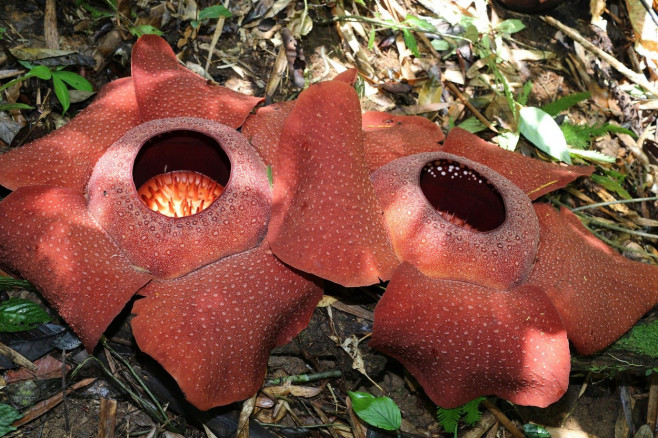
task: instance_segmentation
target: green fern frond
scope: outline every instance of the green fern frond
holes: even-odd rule
[[[464,418],[464,422],[468,425],[473,425],[479,421],[482,416],[482,412],[480,409],[480,403],[485,400],[485,397],[479,397],[465,404],[461,407]]]
[[[437,420],[439,424],[446,432],[451,433],[456,432],[459,420],[462,414],[462,406],[456,408],[450,409],[446,409],[441,407],[437,407]]]
[[[565,122],[560,125],[560,127],[565,137],[567,144],[580,149],[586,149],[594,138],[598,137],[610,132],[627,134],[635,137],[636,135],[631,131],[625,128],[615,125],[607,123],[600,125],[594,125],[590,126],[586,125],[575,125],[569,122]]]
[[[581,93],[577,93],[565,96],[547,104],[540,108],[545,112],[552,116],[556,116],[561,112],[571,107],[576,104],[589,98],[591,94],[589,92],[585,92]]]
[[[456,433],[459,421],[461,418],[469,426],[478,422],[481,418],[482,413],[479,408],[481,402],[485,400],[485,397],[479,397],[453,409],[446,409],[441,407],[437,407],[437,421],[444,430],[449,433]]]

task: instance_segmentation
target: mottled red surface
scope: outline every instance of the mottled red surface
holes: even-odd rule
[[[241,126],[253,108],[264,99],[236,92],[208,81],[181,65],[170,47],[165,40],[154,35],[143,35],[133,47],[131,68],[139,107],[139,113],[143,121],[171,117],[182,117],[189,116],[206,118],[229,126],[235,129]]]
[[[307,325],[316,304],[322,296],[322,288],[287,267],[273,256],[265,241],[257,248],[232,256],[171,281],[155,280],[139,292],[146,297],[138,300],[132,308],[136,316],[131,322],[135,337],[141,349],[158,360],[169,373],[174,375],[189,401],[202,410],[250,397],[258,391],[265,376],[269,352],[273,347],[287,343]]]
[[[498,174],[484,166],[461,157],[440,152],[413,155],[396,160],[378,169],[371,177],[396,254],[400,260],[409,262],[426,275],[437,278],[459,280],[499,289],[508,289],[523,282],[531,270],[539,239],[539,226],[530,201],[520,189]],[[478,172],[482,182],[478,185],[488,192],[487,181],[502,196],[506,217],[501,225],[490,231],[484,232],[446,220],[428,200],[430,193],[424,192],[419,182],[422,169],[428,163],[438,160],[450,160],[466,167],[449,170],[447,164],[443,171],[459,179],[467,168]],[[466,195],[457,183],[453,188],[443,193],[444,197],[459,199]],[[476,216],[487,215],[490,205],[484,204],[470,214]],[[472,205],[476,200],[466,201]]]
[[[61,187],[69,187],[81,192],[84,188],[95,163],[107,148],[127,131],[140,123],[132,78],[124,78],[110,83],[101,90],[93,103],[70,122],[60,129],[27,145],[12,150],[0,156],[0,185],[12,190],[21,186],[43,184]]]
[[[424,152],[438,151],[441,147],[440,143],[445,137],[438,125],[423,117],[417,116],[396,116],[383,112],[369,111],[362,114],[362,126],[364,134],[364,146],[367,163],[371,172],[393,160],[406,156]]]
[[[601,350],[611,344],[627,331],[658,302],[658,267],[632,261],[622,256],[598,239],[582,225],[578,217],[566,209],[556,210],[548,204],[534,204],[541,227],[539,249],[535,266],[527,283],[541,287],[557,309],[571,341],[580,354],[590,354]]]
[[[204,409],[250,397],[262,383],[270,348],[290,340],[306,325],[322,291],[310,277],[284,265],[273,256],[264,239],[269,220],[272,194],[264,164],[246,139],[236,131],[260,99],[237,93],[207,82],[179,65],[170,47],[161,39],[151,35],[140,38],[133,48],[133,77],[115,81],[100,91],[98,99],[61,130],[0,157],[0,183],[15,191],[0,203],[0,267],[33,283],[60,313],[91,351],[108,325],[136,293],[148,295],[134,307],[138,314],[133,332],[139,344],[169,370],[191,402]],[[171,218],[150,210],[140,199],[136,189],[152,177],[173,170],[188,170],[201,173],[226,187],[220,196],[206,209],[189,217]],[[232,320],[212,320],[212,339],[206,330],[208,315],[219,315],[224,304],[232,304]],[[219,394],[200,393],[199,381],[215,385],[224,381]],[[177,339],[182,326],[191,329],[184,336],[197,342],[182,349]],[[148,319],[140,309],[170,312],[167,318]],[[170,365],[185,358],[198,362],[182,368]],[[194,308],[203,298],[205,309]]]
[[[20,275],[39,288],[47,299],[75,331],[89,350],[93,349],[103,332],[132,296],[153,277],[146,272],[135,269],[119,247],[88,213],[85,199],[81,193],[72,189],[47,186],[28,186],[19,188],[0,202],[0,258],[3,268]]]
[[[362,286],[388,279],[398,262],[393,252],[377,203],[364,157],[359,101],[354,89],[341,81],[329,81],[313,85],[301,93],[282,130],[273,171],[274,190],[272,216],[267,238],[276,256],[293,267],[346,286]]]
[[[567,337],[559,316],[539,287],[523,285],[509,291],[477,286],[473,284],[427,277],[405,262],[396,271],[386,291],[376,308],[371,346],[400,360],[424,388],[429,397],[438,405],[445,408],[454,408],[482,395],[496,395],[517,404],[545,407],[560,398],[567,389],[570,366],[570,357]]]
[[[257,246],[265,235],[269,221],[272,195],[264,165],[255,151],[241,134],[230,128],[204,119],[172,118],[146,122],[130,132],[109,148],[106,154],[98,161],[88,185],[89,211],[110,236],[118,243],[134,264],[160,278],[174,278],[225,257]],[[216,141],[231,161],[231,176],[221,196],[206,209],[195,215],[179,218],[168,217],[146,207],[138,196],[133,174],[133,163],[146,140],[169,132],[183,129],[203,134]],[[187,149],[183,148],[179,153],[184,156]]]

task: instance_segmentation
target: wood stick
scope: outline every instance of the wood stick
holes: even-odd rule
[[[112,399],[101,398],[100,402],[99,421],[97,438],[114,438],[115,434],[116,420],[117,404],[116,400]]]
[[[545,16],[541,18],[549,24],[562,32],[580,44],[586,49],[605,61],[627,78],[634,83],[641,86],[647,91],[658,98],[658,89],[653,86],[642,74],[639,74],[628,68],[611,55],[591,43],[583,37],[575,30],[569,27],[549,16]]]
[[[501,411],[488,400],[485,399],[482,403],[498,420],[512,435],[515,438],[525,438],[525,434],[517,428],[511,420]]]

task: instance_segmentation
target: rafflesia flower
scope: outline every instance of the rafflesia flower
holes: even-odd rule
[[[457,127],[449,133],[441,152],[419,154],[395,160],[374,172],[372,178],[397,257],[402,261],[376,308],[371,346],[399,359],[419,381],[433,402],[450,409],[482,395],[496,395],[519,404],[544,407],[558,400],[567,389],[570,366],[569,339],[580,354],[592,354],[613,343],[658,301],[658,267],[637,263],[620,256],[588,232],[573,213],[564,208],[558,211],[548,204],[530,202],[542,194],[563,186],[578,176],[592,172],[589,168],[566,168],[533,160],[502,150]]]
[[[267,235],[277,256],[292,266],[348,286],[392,279],[376,308],[371,346],[399,359],[419,381],[432,400],[442,407],[455,407],[481,395],[497,395],[519,404],[547,406],[566,392],[570,367],[569,339],[581,354],[597,352],[618,338],[658,301],[658,268],[626,260],[591,235],[570,211],[531,201],[593,171],[593,167],[561,166],[532,159],[498,148],[461,129],[454,128],[442,146],[438,142],[444,137],[427,123],[403,117],[361,115],[355,90],[338,80],[315,85],[301,93],[298,101],[260,109],[243,130],[274,166],[273,220]],[[369,134],[369,130],[384,130],[389,141]],[[276,135],[278,147],[271,149],[265,140]]]
[[[290,340],[306,326],[323,290],[308,276],[287,266],[274,256],[265,237],[271,216],[272,192],[264,163],[245,137],[236,131],[261,100],[212,84],[181,66],[164,39],[145,35],[135,45],[132,57],[132,77],[114,81],[103,88],[93,103],[66,126],[43,138],[0,156],[0,184],[14,191],[0,202],[0,265],[5,270],[31,281],[81,338],[86,348],[91,351],[108,325],[135,294],[143,297],[134,303],[133,333],[141,349],[156,359],[176,379],[189,401],[203,410],[252,396],[263,382],[270,349]]]

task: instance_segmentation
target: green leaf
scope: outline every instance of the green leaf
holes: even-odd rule
[[[0,111],[6,111],[18,109],[24,109],[29,110],[35,108],[31,106],[26,104],[20,103],[6,103],[8,104],[4,104],[0,105]]]
[[[33,302],[28,300],[17,298],[11,298],[0,305],[0,332],[15,332],[29,330],[36,326],[51,321],[50,316],[40,306]]]
[[[215,5],[204,8],[200,11],[198,17],[200,21],[208,19],[216,19],[220,17],[230,18],[232,15],[230,11],[226,7],[222,5]]]
[[[590,178],[596,183],[602,186],[607,190],[612,191],[616,193],[620,196],[625,199],[631,199],[632,197],[621,185],[618,181],[616,181],[608,176],[604,176],[596,174],[592,174]]]
[[[613,163],[617,160],[615,158],[597,151],[593,150],[585,150],[581,149],[569,148],[569,151],[571,155],[577,156],[588,160],[605,163]]]
[[[154,34],[159,36],[163,36],[163,32],[153,26],[149,25],[141,25],[135,26],[130,28],[130,33],[135,36],[138,37],[142,36],[146,34]]]
[[[412,53],[415,57],[420,57],[420,53],[419,53],[416,40],[411,31],[407,29],[402,29],[404,41],[407,47]]]
[[[85,78],[78,74],[73,72],[65,71],[58,71],[53,73],[53,77],[56,77],[62,81],[69,85],[73,88],[77,90],[88,91],[93,91],[93,87]]]
[[[433,39],[432,41],[431,39],[431,44],[434,49],[438,51],[444,51],[450,49],[450,42],[449,44],[446,40],[440,39]]]
[[[362,392],[353,392],[349,391],[348,394],[351,399],[353,411],[364,421],[373,426],[387,430],[398,430],[401,426],[401,414],[399,409],[393,400],[388,397],[375,397],[370,394]]]
[[[534,107],[525,107],[520,110],[519,131],[525,137],[537,147],[551,156],[568,164],[571,164],[570,154],[563,134],[560,128],[550,115],[538,108]]]
[[[495,142],[502,148],[506,150],[515,151],[520,136],[519,133],[513,132],[502,132],[496,137]]]
[[[271,189],[273,186],[273,169],[272,165],[268,165],[266,169],[267,173],[267,176],[270,187]]]
[[[6,435],[11,432],[17,429],[10,424],[23,417],[18,410],[11,406],[6,404],[0,404],[0,437]]]
[[[510,34],[518,32],[525,28],[525,26],[521,20],[515,19],[508,19],[503,21],[496,26],[496,30],[497,30],[503,33]]]
[[[54,91],[56,96],[63,108],[63,114],[65,114],[68,109],[70,105],[70,95],[68,90],[65,84],[62,80],[55,76],[52,77]]]
[[[480,35],[478,29],[473,25],[471,24],[466,27],[465,26],[465,31],[463,35],[463,37],[469,40],[473,43],[478,43],[479,39],[480,39]]]
[[[523,428],[524,434],[529,438],[551,438],[551,435],[544,427],[530,423],[526,423]]]
[[[367,46],[369,50],[372,50],[374,46],[376,33],[374,28],[369,33],[368,41],[368,45]]]
[[[405,19],[402,23],[420,30],[426,32],[437,32],[437,29],[430,23],[418,17],[408,14]]]
[[[459,123],[458,127],[466,130],[472,133],[475,133],[483,131],[488,128],[481,121],[474,117],[470,117]]]
[[[39,65],[31,68],[29,72],[26,75],[26,77],[36,77],[43,80],[48,80],[52,78],[52,73],[50,69],[44,65]]]
[[[576,104],[589,98],[592,93],[586,92],[577,93],[570,95],[565,96],[543,106],[541,109],[549,115],[554,116]]]

